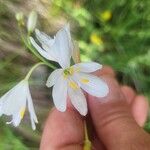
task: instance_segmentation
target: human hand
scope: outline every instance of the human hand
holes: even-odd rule
[[[106,97],[102,98],[98,98],[88,95],[87,98],[89,110],[89,115],[85,118],[79,115],[77,111],[69,104],[67,111],[63,113],[60,112],[55,109],[53,109],[49,116],[45,125],[40,148],[42,150],[83,150],[84,140],[84,120],[86,119],[89,129],[89,133],[90,139],[92,143],[92,150],[130,150],[128,149],[137,150],[150,150],[150,135],[143,130],[140,126],[143,126],[146,120],[148,112],[148,103],[145,97],[141,95],[137,95],[134,90],[129,87],[125,86],[120,86],[116,81],[114,73],[112,69],[108,67],[104,67],[100,72],[96,72],[96,76],[101,76],[107,83],[110,89],[109,93]]]

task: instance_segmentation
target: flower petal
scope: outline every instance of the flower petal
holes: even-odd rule
[[[65,27],[63,28],[57,32],[55,39],[55,42],[51,48],[52,49],[54,50],[52,51],[56,51],[58,56],[59,57],[58,62],[61,66],[62,68],[66,68],[70,66],[71,51],[70,48],[70,41],[68,37],[68,34],[65,28]]]
[[[74,89],[70,87],[68,89],[68,93],[71,101],[74,107],[78,110],[81,115],[85,116],[87,113],[87,104],[86,99],[81,89],[79,88]]]
[[[43,49],[51,56],[56,59],[55,60],[56,62],[57,58],[56,53],[52,48],[51,50],[51,46],[54,44],[55,40],[55,37],[54,39],[49,36],[46,34],[42,32],[41,32],[37,29],[35,30],[36,36],[36,37],[41,44]]]
[[[12,115],[18,112],[19,112],[19,111],[22,106],[25,107],[26,103],[26,86],[27,86],[26,82],[22,81],[19,83],[5,94],[0,98],[0,108],[1,106],[0,112],[1,116],[3,114],[8,115]]]
[[[62,69],[57,69],[51,73],[47,80],[46,85],[48,87],[50,87],[54,85],[59,77],[62,75],[63,71]]]
[[[94,62],[87,62],[85,63],[79,63],[74,65],[73,67],[82,72],[88,73],[93,72],[102,68],[102,65],[98,63]]]
[[[3,104],[1,100],[0,101],[0,116],[2,116],[3,112]]]
[[[72,52],[74,48],[73,43],[71,38],[70,27],[69,23],[65,25],[64,28],[66,31],[68,35],[69,45],[71,53],[72,53]]]
[[[64,112],[66,110],[67,100],[67,81],[61,76],[62,77],[58,78],[53,88],[52,93],[54,103],[56,107],[59,111]]]
[[[10,122],[6,122],[6,124],[12,124],[16,127],[19,126],[20,122],[21,122],[21,118],[19,114],[20,113],[15,113],[17,114],[13,114],[12,119]]]
[[[54,43],[54,39],[49,36],[43,32],[41,32],[37,29],[35,29],[36,37],[39,41],[41,43],[42,45],[42,43],[50,46]]]
[[[101,79],[93,75],[82,73],[78,73],[78,77],[77,75],[78,80],[80,83],[81,88],[87,92],[88,93],[94,96],[99,97],[104,97],[108,94],[109,90],[109,89],[106,83]]]
[[[7,122],[7,124],[11,124],[11,122],[14,126],[18,126],[20,123],[24,115],[24,114],[26,107],[26,92],[27,84],[28,84],[27,82],[23,80],[24,81],[22,81],[15,86],[15,87],[8,91],[5,95],[0,98],[0,115],[4,114],[10,116],[10,115],[12,116],[12,120],[9,122]]]
[[[35,109],[34,109],[32,100],[30,90],[29,92],[29,88],[28,86],[27,93],[27,97],[28,105],[28,109],[30,114],[30,118],[33,131],[34,130],[36,129],[35,123],[38,123],[37,117],[35,113]]]
[[[31,43],[40,54],[45,58],[49,60],[56,61],[57,61],[56,58],[53,57],[53,55],[51,55],[46,51],[39,46],[32,37],[30,37],[30,41]]]

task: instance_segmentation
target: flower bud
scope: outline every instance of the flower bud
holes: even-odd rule
[[[28,33],[32,33],[34,30],[36,26],[37,18],[37,13],[35,11],[31,11],[29,15],[27,23],[27,27]]]
[[[16,12],[15,18],[16,16],[16,20],[17,20],[19,25],[24,25],[24,16],[22,12],[18,12],[17,14]]]

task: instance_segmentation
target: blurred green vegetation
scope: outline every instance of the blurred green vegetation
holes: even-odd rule
[[[79,43],[79,45],[81,52],[81,57],[83,61],[91,60],[112,66],[117,73],[118,80],[123,84],[131,85],[134,88],[140,93],[144,94],[150,98],[150,25],[150,0],[114,0],[110,1],[102,0],[64,0],[56,0],[52,1],[44,0],[40,0],[36,1],[34,0],[23,2],[20,0],[1,0],[0,3],[0,94],[4,93],[18,81],[22,78],[27,69],[35,60],[31,55],[23,51],[25,49],[20,40],[19,34],[15,20],[15,13],[19,11],[23,11],[27,17],[29,11],[34,8],[39,13],[38,27],[41,30],[51,34],[66,22],[70,22],[71,26],[72,34]],[[24,143],[24,141],[19,137],[9,128],[1,124],[0,129],[4,132],[0,132],[0,140],[2,135],[4,140],[0,141],[0,150],[2,146],[7,146],[9,140],[15,146],[11,148],[2,148],[5,149],[17,149],[17,145],[21,149],[25,149]],[[150,124],[147,124],[146,128],[150,130]],[[31,145],[26,144],[27,146]]]
[[[4,123],[0,123],[0,149],[3,150],[27,150],[27,147],[23,144],[22,143],[18,138],[16,138],[10,129],[6,128],[6,125]]]

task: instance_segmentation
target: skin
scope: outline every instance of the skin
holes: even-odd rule
[[[83,150],[84,134],[84,119],[87,122],[90,140],[92,141],[92,150],[150,150],[150,135],[141,128],[144,124],[147,118],[148,114],[148,102],[146,98],[142,95],[138,95],[131,87],[119,85],[115,77],[115,73],[110,67],[106,66],[100,71],[95,72],[95,75],[100,76],[108,85],[110,90],[108,95],[103,98],[98,98],[88,95],[87,94],[88,109],[89,111],[87,116],[83,117],[69,104],[66,112],[62,113],[58,111],[54,108],[50,113],[48,118],[46,122],[41,141],[40,150]]]

